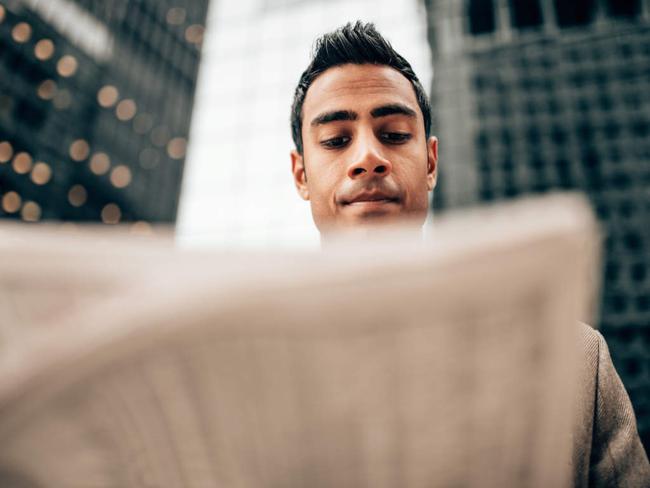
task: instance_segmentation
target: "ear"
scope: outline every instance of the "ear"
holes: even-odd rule
[[[435,187],[437,182],[438,148],[438,141],[435,136],[431,136],[427,142],[427,187],[428,191],[432,191]]]
[[[309,192],[307,182],[307,178],[304,165],[304,157],[295,150],[291,150],[291,156],[292,172],[298,193],[303,200],[309,200]]]

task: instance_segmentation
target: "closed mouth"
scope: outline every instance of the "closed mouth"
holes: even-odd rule
[[[349,205],[369,203],[375,203],[379,204],[386,203],[396,203],[400,200],[396,197],[379,192],[369,192],[365,193],[362,193],[356,196],[349,200],[341,202],[345,205]]]
[[[399,199],[393,198],[379,197],[381,198],[369,198],[357,199],[344,204],[350,205],[370,203],[397,203]]]

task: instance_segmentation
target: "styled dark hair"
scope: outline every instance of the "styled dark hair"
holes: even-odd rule
[[[297,150],[301,155],[303,152],[302,129],[302,108],[308,89],[318,76],[330,68],[346,64],[369,64],[384,65],[394,68],[410,81],[414,89],[417,101],[423,115],[426,137],[430,137],[431,121],[431,110],[428,98],[420,82],[408,61],[393,49],[391,45],[376,29],[373,23],[363,23],[359,20],[355,23],[349,23],[317,39],[314,45],[311,62],[301,76],[295,91],[291,112],[291,121],[292,137]]]

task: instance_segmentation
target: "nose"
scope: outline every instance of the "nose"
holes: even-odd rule
[[[372,141],[360,141],[358,150],[355,155],[353,161],[348,168],[347,174],[349,178],[353,179],[379,177],[387,177],[392,171],[392,164],[382,156],[378,149]]]

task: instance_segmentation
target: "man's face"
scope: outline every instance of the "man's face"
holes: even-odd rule
[[[437,142],[435,137],[426,139],[423,117],[410,81],[397,71],[387,66],[347,64],[329,69],[315,79],[308,91],[303,104],[302,123],[303,155],[292,152],[292,170],[298,191],[302,198],[310,201],[314,221],[321,232],[362,225],[393,222],[406,218],[420,226],[426,217],[428,206],[428,192],[434,188],[436,180]]]

